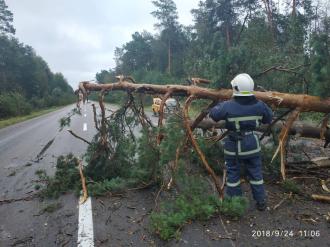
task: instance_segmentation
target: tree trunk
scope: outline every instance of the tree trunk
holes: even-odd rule
[[[169,39],[168,44],[168,73],[171,74],[171,42]]]
[[[228,50],[231,46],[231,39],[230,24],[228,23],[226,23],[226,40],[227,48]]]
[[[292,0],[292,15],[295,19],[296,15],[296,0]]]
[[[215,100],[229,100],[232,96],[232,89],[209,89],[196,86],[174,85],[137,84],[131,83],[122,79],[120,82],[105,84],[98,84],[86,82],[81,82],[79,85],[79,89],[83,92],[86,98],[86,90],[91,91],[102,91],[100,90],[110,91],[117,90],[149,94],[165,94],[169,91],[172,91],[172,96],[188,96],[193,95],[197,98]],[[283,108],[289,108],[293,109],[300,107],[302,112],[311,112],[309,111],[328,113],[330,112],[330,99],[322,99],[317,96],[312,96],[304,94],[292,94],[268,91],[270,92],[256,92],[254,93],[257,98],[274,107]]]
[[[321,135],[322,128],[314,127],[304,123],[300,122],[295,122],[291,128],[290,127],[288,135],[298,135],[302,137],[320,139]],[[215,128],[220,129],[225,129],[225,121],[214,122],[213,120],[209,119],[204,119],[204,120],[200,122],[197,126],[197,128],[200,128],[204,130]],[[284,122],[279,122],[275,124],[274,123],[272,130],[279,133],[284,126]],[[256,129],[258,130],[256,131],[263,132],[269,131],[268,130],[268,125],[262,125]],[[324,134],[324,138],[325,140],[330,142],[330,129],[326,129],[326,130]],[[193,122],[192,120],[191,125]]]
[[[263,0],[264,3],[267,16],[268,23],[270,28],[271,34],[272,32],[273,41],[275,44],[275,33],[273,21],[273,17],[272,8],[270,0]]]

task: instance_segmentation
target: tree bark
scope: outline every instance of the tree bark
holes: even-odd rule
[[[86,82],[80,82],[79,87],[86,97],[86,90],[93,91],[97,91],[106,90],[104,91],[119,90],[139,93],[154,94],[165,94],[169,91],[172,91],[172,96],[188,96],[193,95],[197,98],[201,99],[220,100],[229,100],[232,96],[232,89],[209,89],[196,86],[174,85],[137,84],[131,83],[122,79],[120,82],[105,84],[98,84]],[[256,91],[254,93],[257,98],[272,106],[280,108],[292,108],[294,109],[298,107],[301,109],[301,112],[311,112],[309,111],[328,113],[330,112],[330,99],[322,99],[317,96],[312,96],[304,94],[292,94],[268,91],[269,92],[260,92]]]

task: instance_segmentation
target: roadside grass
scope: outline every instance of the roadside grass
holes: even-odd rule
[[[32,113],[27,115],[14,117],[6,119],[0,119],[0,129],[11,125],[25,121],[42,115],[55,111],[63,107],[64,106],[55,106],[57,107],[53,107],[37,111],[32,112]]]

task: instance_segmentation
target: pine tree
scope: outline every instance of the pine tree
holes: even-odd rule
[[[12,24],[13,20],[13,16],[12,12],[8,10],[8,6],[6,4],[4,0],[0,0],[0,34],[4,35],[9,34],[15,34],[15,29]]]
[[[176,5],[173,0],[157,0],[152,2],[157,9],[151,13],[154,17],[158,19],[159,23],[155,23],[155,27],[161,29],[161,37],[167,44],[168,61],[167,68],[168,73],[171,74],[171,70],[172,54],[173,53],[172,49],[176,34],[179,32],[178,15]]]

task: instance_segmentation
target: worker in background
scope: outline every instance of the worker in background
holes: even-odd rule
[[[211,109],[209,116],[215,121],[226,120],[226,129],[228,129],[228,134],[224,141],[224,148],[225,162],[227,170],[226,192],[226,196],[230,197],[237,196],[242,196],[240,184],[240,173],[241,165],[246,170],[249,181],[257,209],[261,211],[266,210],[266,196],[262,172],[262,165],[260,153],[261,149],[258,136],[255,132],[256,128],[262,123],[267,124],[271,123],[272,119],[272,110],[264,103],[256,99],[253,93],[254,87],[254,80],[247,74],[243,73],[236,76],[231,82],[233,92],[233,96],[231,100],[219,103],[218,105]]]
[[[81,103],[83,100],[84,99],[83,94],[81,91],[78,91],[77,94],[78,97],[77,102],[77,108],[80,109],[81,109],[80,104],[81,106]]]

